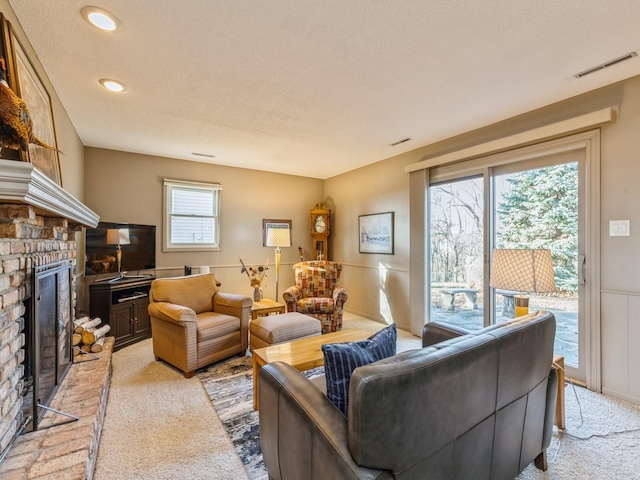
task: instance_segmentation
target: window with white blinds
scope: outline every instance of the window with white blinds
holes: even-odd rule
[[[164,251],[197,250],[211,250],[219,248],[220,228],[219,216],[220,194],[223,185],[180,181],[165,179],[164,184]]]

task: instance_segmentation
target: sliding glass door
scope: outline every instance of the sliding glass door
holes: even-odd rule
[[[429,243],[428,268],[430,282],[429,321],[439,321],[474,329],[515,318],[514,298],[519,292],[489,288],[488,282],[493,248],[534,249],[551,249],[557,292],[541,294],[524,292],[530,299],[530,311],[543,309],[553,311],[557,320],[555,354],[564,356],[568,374],[575,379],[584,379],[584,320],[580,314],[584,306],[584,280],[581,276],[584,254],[584,173],[585,157],[582,149],[527,158],[519,158],[516,153],[512,158],[499,157],[498,161],[488,158],[461,167],[456,165],[431,169],[428,192]]]

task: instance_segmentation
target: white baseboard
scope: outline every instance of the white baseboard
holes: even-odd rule
[[[617,398],[636,405],[640,405],[640,398],[635,396],[630,395],[626,393],[621,392],[611,389],[602,387],[602,393],[605,395]]]

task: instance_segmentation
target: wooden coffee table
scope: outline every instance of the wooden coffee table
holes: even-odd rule
[[[301,371],[324,365],[324,357],[321,348],[323,344],[357,341],[368,338],[372,333],[353,328],[326,334],[274,345],[253,350],[252,354],[253,360],[253,387],[254,409],[259,410],[259,377],[262,366],[277,361],[282,361]]]

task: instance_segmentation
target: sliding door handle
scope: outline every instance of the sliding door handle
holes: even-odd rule
[[[580,285],[585,285],[586,283],[586,256],[584,255],[579,255],[578,260],[578,281]]]

